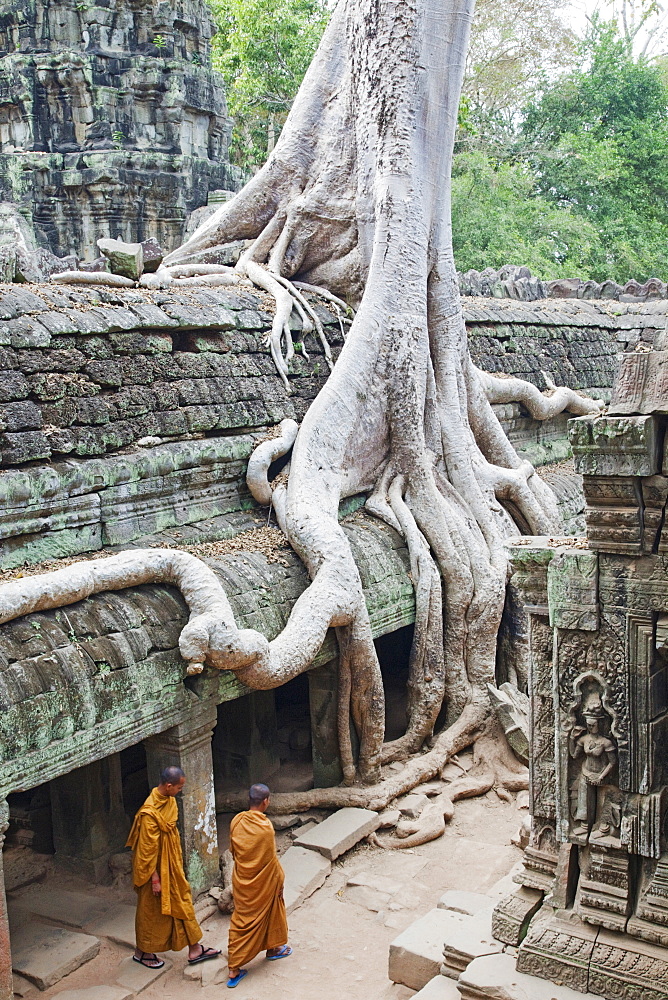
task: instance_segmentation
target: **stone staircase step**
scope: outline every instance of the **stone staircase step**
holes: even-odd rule
[[[502,952],[503,945],[492,936],[492,926],[493,906],[465,918],[460,924],[449,931],[444,941],[442,973],[457,980],[472,960],[483,956]]]
[[[421,990],[430,980],[439,975],[443,954],[443,946],[446,939],[458,929],[467,918],[460,914],[442,909],[434,908],[409,926],[390,944],[388,976],[391,980],[415,990]]]
[[[116,984],[125,988],[135,994],[141,993],[172,968],[172,963],[167,960],[161,969],[151,969],[133,960],[131,955],[120,963],[116,973]]]
[[[134,906],[127,904],[117,904],[103,915],[87,924],[84,929],[88,932],[98,937],[105,937],[119,944],[135,948],[135,916],[136,910]]]
[[[294,845],[317,851],[331,862],[347,851],[369,834],[376,830],[380,821],[379,814],[367,809],[348,807],[338,810],[314,828],[296,838]]]
[[[300,846],[292,846],[281,856],[280,861],[285,873],[284,898],[287,914],[293,912],[306,898],[323,885],[331,870],[331,862],[317,852]]]
[[[79,929],[83,928],[88,924],[103,917],[111,908],[108,900],[82,893],[49,888],[39,887],[31,888],[20,896],[13,904],[14,907],[27,910],[35,916],[46,918],[55,922]]]
[[[34,921],[20,925],[12,935],[12,961],[14,971],[35,984],[42,990],[47,989],[97,955],[100,948],[100,941],[95,937]]]
[[[602,1000],[590,993],[584,994],[562,985],[557,985],[553,982],[517,972],[514,958],[509,954],[496,954],[475,959],[460,976],[458,983],[461,1000]]]

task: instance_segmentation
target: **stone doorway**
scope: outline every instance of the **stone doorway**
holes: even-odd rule
[[[408,625],[377,638],[374,642],[382,673],[385,696],[385,742],[396,739],[406,733],[407,719],[407,685],[409,673],[409,660],[414,630],[414,625]]]

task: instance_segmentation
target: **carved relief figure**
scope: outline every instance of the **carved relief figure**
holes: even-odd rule
[[[610,734],[612,719],[611,715],[604,705],[602,685],[593,678],[582,685],[581,699],[573,714],[575,718],[568,737],[569,752],[572,762],[570,788],[573,825],[572,831],[573,837],[594,840],[617,836],[620,824],[619,793],[614,784],[613,775],[617,761],[617,746]]]

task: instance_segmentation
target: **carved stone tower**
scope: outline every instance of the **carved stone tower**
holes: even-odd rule
[[[38,242],[60,255],[72,252],[95,254],[95,240],[104,235],[133,241],[155,236],[167,249],[179,244],[188,212],[207,203],[209,191],[239,187],[238,172],[228,164],[229,125],[220,77],[211,69],[209,46],[214,27],[205,0],[45,0],[0,0],[0,200],[15,202],[36,232]]]

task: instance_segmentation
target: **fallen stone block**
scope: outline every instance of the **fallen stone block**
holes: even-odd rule
[[[389,979],[415,990],[420,990],[432,979],[439,974],[445,940],[466,919],[460,914],[435,908],[409,926],[390,944],[388,973]]]
[[[138,282],[144,270],[143,249],[142,243],[127,243],[123,241],[106,238],[102,238],[97,241],[98,248],[108,260],[112,273],[120,275]]]
[[[378,829],[385,829],[393,827],[397,825],[401,819],[401,815],[398,809],[384,810],[380,815]]]
[[[441,909],[449,910],[466,915],[472,916],[484,909],[489,908],[493,901],[488,895],[482,893],[470,892],[462,890],[448,890],[439,900],[437,907]]]
[[[97,897],[75,892],[53,889],[49,885],[48,889],[40,888],[30,889],[17,900],[15,905],[20,909],[24,909],[38,917],[42,917],[80,930],[92,922],[102,919],[110,910],[108,901]]]
[[[396,804],[402,816],[408,818],[418,818],[429,803],[429,800],[425,794],[412,793],[404,796],[398,800]]]
[[[475,959],[460,976],[458,983],[461,1000],[601,1000],[590,993],[583,994],[563,985],[558,985],[550,981],[521,973],[516,970],[514,957],[507,954],[499,954]]]
[[[172,968],[172,964],[169,960],[165,960],[165,965],[159,969],[152,969],[133,961],[131,956],[121,962],[116,973],[116,984],[126,988],[136,994],[143,991]]]
[[[377,829],[379,821],[379,814],[367,809],[349,807],[338,810],[312,830],[296,839],[295,845],[317,851],[331,861],[344,853],[369,834]]]
[[[164,257],[164,251],[160,246],[155,238],[150,238],[141,242],[143,254],[143,267],[144,273],[152,273],[157,271]]]
[[[130,946],[134,949],[135,945],[135,907],[127,904],[118,904],[103,915],[87,924],[84,929],[89,933],[99,937],[105,937],[117,943]]]
[[[280,861],[285,873],[284,898],[287,912],[290,913],[323,884],[331,870],[331,863],[317,852],[302,847],[292,846],[281,856]]]
[[[492,932],[492,907],[479,911],[476,915],[463,919],[462,923],[448,932],[444,943],[443,956],[444,960],[441,969],[441,973],[457,980],[459,975],[474,959],[482,956],[501,952],[502,944],[494,939]]]
[[[67,990],[57,995],[62,1000],[130,1000],[135,995],[130,989],[120,986],[99,985],[101,986],[91,986],[80,989]]]
[[[103,256],[95,259],[91,262],[81,262],[78,266],[80,271],[89,272],[108,272],[109,268],[107,258]]]
[[[378,913],[383,912],[387,909],[391,898],[389,894],[371,888],[367,886],[351,886],[346,890],[345,897],[346,901],[350,901],[372,912]]]
[[[14,971],[37,985],[41,990],[45,990],[59,982],[63,978],[97,955],[100,948],[100,941],[94,937],[33,921],[21,925],[12,936],[12,961]]]
[[[461,1000],[461,995],[456,984],[452,979],[439,975],[430,980],[419,992],[414,995],[414,1000]]]

